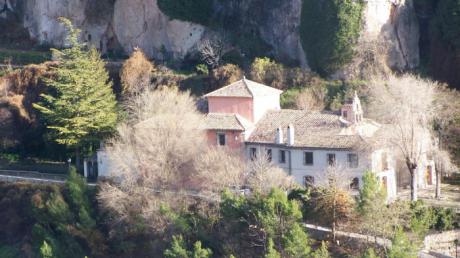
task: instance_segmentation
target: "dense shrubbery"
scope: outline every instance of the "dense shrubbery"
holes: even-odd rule
[[[38,64],[42,63],[51,59],[51,56],[49,52],[29,51],[13,50],[4,49],[0,50],[0,63],[2,63],[6,61],[10,61],[13,64],[21,65],[34,64]]]
[[[322,1],[312,0],[304,0],[302,8],[301,23],[300,31],[303,46],[308,58],[309,64],[313,69],[322,75],[328,75],[334,72],[349,62],[353,59],[354,46],[359,36],[361,29],[361,22],[364,5],[361,1],[347,0],[326,0]]]
[[[188,21],[205,25],[209,25],[208,24],[212,15],[212,0],[158,0],[158,5],[162,12],[174,19],[180,19],[178,20]]]
[[[1,185],[0,190],[2,209],[0,215],[7,220],[0,228],[0,257],[39,257],[40,253],[52,254],[44,257],[58,258],[63,257],[76,257],[81,258],[85,256],[99,257],[107,250],[104,237],[96,223],[94,206],[94,192],[87,188],[86,184],[81,176],[77,175],[73,169],[65,186],[61,187],[56,185],[50,186],[29,185],[25,184],[11,185]]]

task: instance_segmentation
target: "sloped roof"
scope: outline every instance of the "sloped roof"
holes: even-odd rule
[[[252,123],[245,119],[239,115],[235,114],[219,113],[208,113],[205,117],[203,127],[203,129],[208,130],[227,130],[244,131],[248,129],[252,126]]]
[[[221,88],[215,91],[209,93],[204,96],[206,97],[245,97],[266,96],[273,95],[282,93],[282,91],[244,78],[243,79]]]
[[[326,148],[335,149],[349,149],[357,147],[365,142],[365,138],[355,132],[352,127],[343,121],[339,115],[329,112],[312,112],[301,110],[281,110],[277,111],[269,111],[256,125],[255,129],[249,138],[247,142],[252,143],[256,143],[275,144],[276,128],[282,128],[283,136],[283,142],[286,143],[287,139],[287,128],[291,123],[294,128],[294,147]]]

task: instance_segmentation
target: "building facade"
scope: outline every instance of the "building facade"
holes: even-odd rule
[[[340,112],[314,112],[306,110],[293,110],[281,109],[280,104],[281,91],[243,78],[239,81],[205,95],[208,101],[209,111],[206,115],[201,129],[205,131],[209,146],[223,146],[240,152],[245,158],[250,159],[262,154],[293,177],[298,184],[306,186],[326,180],[326,171],[331,168],[340,170],[344,181],[355,192],[362,187],[362,177],[366,171],[373,171],[385,188],[390,199],[396,198],[398,186],[406,188],[410,185],[410,177],[407,181],[407,171],[400,167],[392,150],[379,143],[379,137],[384,127],[374,121],[364,117],[360,99],[356,94],[344,104]],[[435,182],[434,164],[425,154],[418,168],[418,185],[421,189]],[[103,148],[96,157],[99,177],[108,177],[111,171],[110,161]]]
[[[239,149],[248,160],[257,155],[265,155],[275,164],[283,169],[301,185],[305,186],[319,182],[326,179],[326,171],[334,167],[342,172],[345,181],[349,182],[349,187],[353,190],[358,190],[362,185],[362,177],[366,171],[374,172],[385,188],[390,199],[395,198],[397,193],[398,180],[395,169],[397,166],[393,152],[379,143],[378,138],[383,129],[381,125],[364,117],[360,100],[356,93],[354,97],[345,102],[339,112],[316,112],[301,110],[284,110],[279,107],[281,91],[244,79],[206,95],[209,105],[209,112],[206,117],[205,126],[210,145],[221,146],[226,146],[232,149]],[[419,168],[418,185],[423,188],[430,182],[435,182],[434,172],[427,174],[426,170],[435,168],[427,158]]]

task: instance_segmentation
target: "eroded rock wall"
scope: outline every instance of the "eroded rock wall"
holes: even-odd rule
[[[65,34],[64,29],[58,22],[58,18],[62,16],[71,19],[75,26],[82,30],[82,39],[104,52],[124,51],[129,54],[134,47],[141,47],[151,57],[161,58],[163,53],[171,53],[174,57],[181,58],[200,40],[204,30],[203,26],[176,20],[171,20],[160,11],[155,0],[42,0],[9,0],[9,4],[16,14],[19,14],[24,26],[28,30],[31,37],[42,44],[57,46],[63,46]]]
[[[141,47],[148,56],[161,59],[166,52],[172,53],[176,57],[180,58],[185,56],[200,41],[205,30],[203,26],[187,22],[176,20],[172,20],[163,14],[158,7],[156,0],[117,0],[114,7],[113,28],[119,42],[125,51],[130,52],[135,47]]]
[[[363,38],[367,40],[375,40],[385,44],[388,50],[387,62],[389,67],[393,69],[400,70],[415,69],[419,64],[419,39],[420,35],[419,31],[419,27],[412,0],[368,0],[364,15],[364,23]]]
[[[148,56],[161,59],[166,55],[181,58],[194,49],[210,29],[197,24],[171,19],[162,13],[154,0],[7,0],[8,4],[21,19],[24,26],[32,37],[42,44],[61,46],[64,42],[64,30],[57,20],[61,15],[70,18],[82,31],[82,38],[103,52],[122,51],[129,54],[135,46],[142,48]],[[281,60],[294,61],[306,67],[308,63],[300,42],[300,23],[302,0],[230,0],[222,2],[215,0],[215,16],[227,16],[226,26],[234,26],[227,21],[233,22],[242,29],[255,34],[272,47],[269,55],[274,56]],[[363,37],[386,41],[389,45],[388,58],[388,65],[395,69],[402,70],[415,68],[419,62],[419,31],[412,0],[368,0],[364,16]]]

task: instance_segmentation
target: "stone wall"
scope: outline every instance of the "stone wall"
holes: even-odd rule
[[[454,240],[459,239],[460,241],[460,230],[454,230],[448,231],[442,233],[434,234],[427,235],[425,238],[424,243],[425,250],[432,251],[438,253],[455,257],[455,247]],[[458,246],[458,253],[460,253],[460,246]]]

